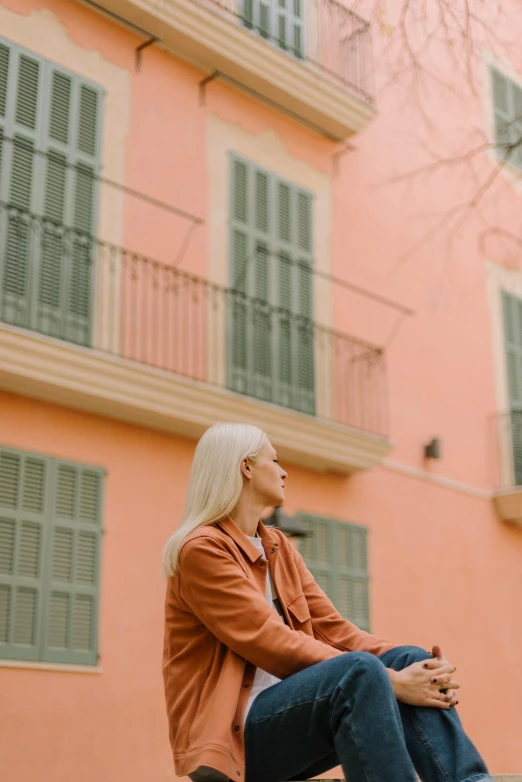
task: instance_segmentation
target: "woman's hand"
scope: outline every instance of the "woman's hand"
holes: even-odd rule
[[[448,709],[458,703],[455,691],[460,688],[460,684],[452,679],[452,675],[456,670],[455,666],[448,663],[440,652],[440,659],[438,656],[424,661],[415,663],[400,671],[389,671],[393,689],[398,700],[411,705]],[[434,647],[434,651],[439,647]]]
[[[444,654],[441,649],[437,644],[432,647],[432,657],[438,660],[443,664],[450,665],[449,661]],[[452,699],[457,704],[459,702],[453,689],[446,687],[442,687],[441,691],[448,695],[451,695]]]

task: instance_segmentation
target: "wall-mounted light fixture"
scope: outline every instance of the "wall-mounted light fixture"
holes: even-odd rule
[[[430,458],[433,459],[441,459],[441,447],[439,438],[433,438],[430,443],[426,444],[424,450],[424,454],[426,459]]]

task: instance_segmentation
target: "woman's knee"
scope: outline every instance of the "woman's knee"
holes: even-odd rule
[[[370,653],[361,651],[355,651],[347,654],[349,666],[349,673],[352,675],[356,673],[374,679],[382,678],[389,681],[389,677],[385,667],[381,661],[374,655]]]
[[[403,646],[398,648],[413,662],[417,662],[422,661],[431,657],[431,655],[428,651],[421,647],[415,646]]]
[[[423,661],[431,658],[431,654],[421,647],[409,645],[397,647],[384,655],[383,656],[383,662],[388,666],[397,669],[405,668],[414,663]],[[391,658],[388,663],[388,656]]]

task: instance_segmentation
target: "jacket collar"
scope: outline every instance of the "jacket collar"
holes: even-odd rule
[[[242,550],[252,563],[263,557],[261,553],[238,526],[229,515],[223,520],[217,523],[220,529],[231,537],[241,550]],[[270,528],[266,526],[259,520],[257,531],[262,540],[264,546],[269,545],[278,547],[278,538],[272,533]]]

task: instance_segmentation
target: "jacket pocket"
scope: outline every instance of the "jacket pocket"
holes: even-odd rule
[[[302,594],[287,604],[287,610],[292,619],[292,623],[294,627],[298,626],[302,630],[306,631],[307,628],[301,626],[308,624],[309,630],[311,634],[311,616],[306,597]]]

